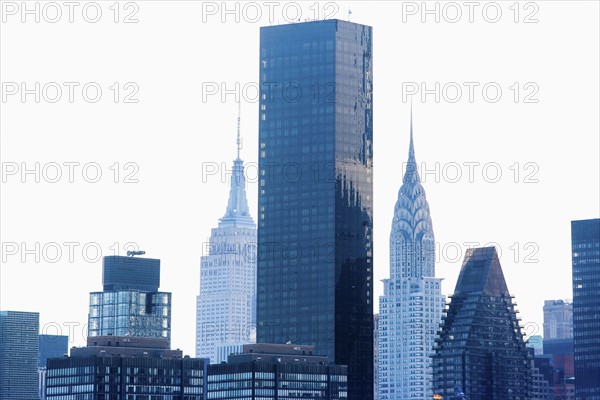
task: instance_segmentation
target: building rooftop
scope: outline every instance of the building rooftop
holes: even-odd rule
[[[82,357],[95,355],[98,356],[127,356],[175,358],[182,358],[184,353],[180,350],[171,350],[167,339],[157,338],[134,337],[112,336],[96,336],[94,337],[89,337],[87,341],[87,347],[71,348],[71,357]]]
[[[263,362],[290,363],[317,364],[324,365],[329,364],[329,358],[321,355],[314,355],[314,346],[306,345],[282,344],[273,344],[261,343],[259,344],[249,344],[243,346],[243,353],[230,355],[228,358],[228,363]]]

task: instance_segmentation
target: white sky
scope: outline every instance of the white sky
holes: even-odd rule
[[[87,320],[88,292],[101,290],[101,262],[87,262],[81,250],[86,242],[92,259],[97,242],[103,255],[112,254],[111,245],[134,242],[150,256],[161,259],[161,290],[173,292],[172,346],[194,355],[195,300],[199,287],[199,260],[210,230],[225,211],[229,185],[217,174],[203,178],[201,170],[226,162],[229,169],[235,153],[236,98],[201,95],[208,84],[254,88],[258,79],[259,27],[270,24],[267,3],[238,4],[239,15],[221,15],[222,2],[204,3],[205,15],[200,1],[139,1],[120,5],[119,21],[134,11],[139,23],[114,23],[113,2],[97,2],[103,16],[93,25],[81,16],[85,5],[88,19],[95,17],[95,5],[80,1],[69,24],[67,6],[58,1],[63,17],[55,24],[56,7],[40,1],[40,23],[31,14],[21,23],[21,2],[2,2],[0,79],[3,83],[0,124],[3,179],[1,198],[2,259],[0,309],[39,311],[44,333],[69,333],[68,325],[80,324],[71,334],[71,345],[84,345],[83,326]],[[495,5],[480,1],[470,22],[466,4],[439,3],[440,22],[405,13],[423,5],[418,3],[356,1],[345,3],[277,3],[272,9],[274,22],[285,23],[300,6],[302,19],[314,17],[316,10],[344,20],[351,8],[351,20],[374,27],[375,274],[377,285],[376,298],[383,292],[379,280],[389,276],[388,234],[408,148],[409,102],[403,101],[402,90],[413,83],[446,86],[448,95],[436,103],[433,95],[413,99],[416,160],[432,171],[439,162],[439,176],[429,172],[424,179],[439,248],[437,274],[445,279],[443,292],[452,294],[467,242],[498,242],[502,252],[501,261],[510,291],[515,294],[524,324],[541,324],[543,299],[571,298],[570,220],[599,217],[599,3],[594,1],[543,1],[516,4],[520,11],[516,24],[513,2],[497,2],[503,14],[497,23],[486,22],[481,12],[486,4],[487,19],[495,18]],[[258,108],[249,89],[242,109],[243,158],[248,164],[257,162]],[[22,102],[19,94],[9,95],[24,81],[28,88],[57,81],[64,95],[54,104],[55,87],[49,85],[37,104],[32,93]],[[99,102],[89,103],[82,96],[81,87],[95,81],[103,90]],[[88,183],[82,176],[82,164],[97,163],[103,173],[98,183]],[[485,100],[480,89],[489,82],[502,88],[502,97],[494,103]],[[32,175],[8,174],[23,163],[30,169],[40,162],[40,183]],[[252,214],[256,219],[257,185],[247,187]],[[127,82],[137,85],[136,104],[121,102],[132,89]],[[128,162],[137,164],[136,183],[123,183],[127,174],[135,169]],[[452,104],[454,81],[463,88],[462,98]],[[73,104],[62,82],[76,82]],[[463,82],[477,82],[473,103]],[[121,100],[115,104],[111,84],[119,82]],[[73,182],[69,182],[67,163],[77,162]],[[62,165],[62,178],[56,183],[49,182],[56,174],[55,163]],[[537,103],[524,103],[524,96],[536,90]],[[39,262],[23,248],[34,249],[39,242]],[[456,4],[464,14],[457,23],[449,23],[457,11]],[[257,6],[264,14],[258,22],[251,21]],[[119,162],[119,183],[114,183],[114,162]],[[461,165],[463,177],[453,184],[457,165]],[[66,242],[77,242],[72,261]],[[466,163],[476,163],[472,183]],[[499,181],[491,184],[497,166],[503,174]],[[518,103],[513,99],[515,81],[520,89]],[[52,264],[56,249],[56,242],[63,254]],[[524,23],[522,19],[531,14],[538,23]],[[92,167],[85,178],[94,178]],[[538,263],[526,262],[527,255]]]

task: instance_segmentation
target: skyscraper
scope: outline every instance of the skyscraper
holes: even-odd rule
[[[39,314],[32,312],[0,311],[0,400],[33,400],[39,398],[38,387],[38,374],[37,370],[38,362],[39,336]]]
[[[390,238],[390,278],[384,281],[384,295],[380,297],[379,381],[379,400],[410,399],[430,399],[432,395],[432,371],[431,358],[445,303],[445,298],[441,293],[441,278],[435,278],[435,241],[429,207],[419,175],[415,157],[411,116],[409,156],[402,184],[395,207]]]
[[[165,338],[170,344],[171,320],[171,293],[158,291],[160,283],[160,260],[147,258],[128,256],[106,256],[103,260],[103,292],[90,292],[90,301],[88,321],[88,337],[101,336],[121,336],[159,338]]]
[[[526,400],[530,394],[532,382],[531,355],[526,347],[514,304],[506,284],[495,247],[486,247],[467,250],[458,281],[440,332],[433,359],[434,377],[434,393],[442,395],[444,399]]]
[[[571,302],[567,300],[546,300],[544,303],[543,314],[544,312],[543,334],[544,340],[571,339],[573,336],[573,306]]]
[[[259,343],[297,343],[315,346],[315,353],[326,356],[339,365],[348,365],[349,400],[368,400],[373,398],[373,245],[372,173],[373,147],[372,27],[336,20],[325,20],[261,28],[260,40],[259,197],[257,283],[257,339]]]
[[[600,321],[598,317],[600,313],[600,219],[591,219],[571,222],[572,250],[573,302],[574,365],[575,369],[575,391],[577,400],[600,400]]]
[[[227,360],[228,352],[232,349],[241,349],[241,345],[253,342],[255,338],[256,314],[256,226],[250,214],[246,196],[244,166],[240,156],[241,143],[240,132],[240,118],[238,114],[238,126],[237,135],[238,153],[233,165],[229,198],[225,215],[219,221],[218,227],[212,229],[209,241],[205,247],[206,254],[202,256],[201,263],[200,293],[197,299],[196,356],[211,359],[211,363],[219,363]]]

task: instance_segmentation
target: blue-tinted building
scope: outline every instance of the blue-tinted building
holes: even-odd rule
[[[45,400],[47,368],[47,360],[50,358],[62,357],[68,354],[68,336],[42,334],[44,335],[39,335],[39,346],[38,369],[38,387],[40,398],[41,400]]]
[[[257,285],[257,343],[297,343],[315,346],[315,352],[326,356],[337,364],[348,365],[349,399],[369,400],[373,398],[373,182],[373,96],[372,27],[343,21],[325,20],[261,28],[260,41],[259,190]]]
[[[576,400],[600,400],[600,394],[600,256],[600,219],[591,219],[571,222],[572,250],[573,302],[573,325],[575,382]]]
[[[160,260],[140,257],[108,256],[103,259],[103,292],[96,292],[90,293],[90,304],[88,320],[88,336],[125,336],[159,338],[166,338],[170,344],[171,310],[171,293],[158,291],[160,282]]]
[[[46,367],[47,360],[48,358],[61,357],[68,353],[68,342],[69,338],[65,335],[55,335],[43,334],[39,336],[39,350],[38,367],[42,368]]]
[[[0,311],[0,400],[30,400],[39,399],[38,386],[38,354],[39,340],[38,336],[39,328],[39,314],[32,312]]]

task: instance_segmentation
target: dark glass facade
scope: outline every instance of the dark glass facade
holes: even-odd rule
[[[49,335],[45,334],[43,335],[39,335],[39,350],[38,367],[42,368],[46,367],[46,363],[48,358],[62,357],[63,355],[68,353],[68,336],[60,335]]]
[[[573,326],[574,348],[575,388],[577,400],[600,400],[600,261],[600,219],[571,221],[572,253],[573,299]]]
[[[316,346],[316,352],[349,367],[349,399],[373,399],[373,325],[372,300],[373,252],[372,177],[373,144],[372,29],[367,26],[336,20],[326,20],[261,28],[260,48],[259,197],[257,284],[257,341],[264,343],[298,343]]]
[[[38,389],[38,357],[39,339],[38,335],[39,329],[39,314],[30,312],[0,311],[0,400],[33,400],[39,398]]]
[[[532,357],[529,353],[524,341],[513,301],[506,284],[495,247],[486,247],[468,250],[459,276],[455,291],[443,322],[433,357],[434,393],[442,395],[443,399],[502,400],[529,400],[532,388]]]
[[[227,364],[213,364],[208,367],[207,390],[207,399],[273,400],[306,398],[322,400],[347,399],[347,366],[329,364],[327,357],[312,355],[312,346],[260,345],[244,345],[244,352],[240,354],[230,355]]]
[[[158,290],[160,283],[160,260],[148,258],[126,256],[106,256],[103,260],[103,291],[133,290],[137,290],[149,292],[154,292]]]

